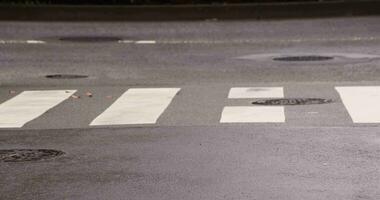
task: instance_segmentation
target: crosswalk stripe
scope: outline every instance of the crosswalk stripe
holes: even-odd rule
[[[355,86],[353,87],[335,87],[339,94],[344,104],[354,123],[380,123],[380,86]]]
[[[134,88],[127,91],[120,97],[107,109],[95,119],[91,122],[90,126],[99,125],[112,125],[135,124],[154,124],[165,110],[171,102],[175,95],[179,92],[180,88]]]
[[[280,123],[285,122],[284,109],[284,107],[265,107],[253,106],[249,107],[245,106],[229,106],[231,107],[226,107],[223,109],[222,116],[220,122],[223,123]]]
[[[284,107],[280,106],[271,107],[251,106],[227,106],[223,109],[220,121],[222,123],[280,123],[285,122],[285,118]],[[229,93],[228,98],[236,99],[247,98],[283,98],[284,96],[283,87],[238,87],[236,88],[231,88]]]
[[[284,96],[283,88],[281,87],[233,87],[235,88],[231,88],[228,97],[229,98],[237,99],[242,98],[283,98]]]
[[[57,105],[63,101],[71,96],[77,90],[49,90],[45,91],[25,91],[5,102],[0,105],[0,128],[17,128],[21,127],[28,122],[38,117],[53,107]]]

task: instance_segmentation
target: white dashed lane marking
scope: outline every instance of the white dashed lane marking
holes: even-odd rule
[[[180,89],[178,88],[142,88],[140,89],[130,89],[127,91],[120,97],[105,111],[94,120],[92,121],[90,125],[112,125],[135,124],[154,124],[169,105],[172,100]]]
[[[71,96],[77,90],[49,90],[45,91],[25,91],[5,102],[0,105],[0,128],[16,128],[21,127],[28,122],[38,117],[53,107],[57,105],[63,101]]]
[[[120,40],[119,43],[130,44],[155,44],[158,42],[154,40],[136,40],[138,41],[132,40]]]
[[[284,107],[280,106],[272,107],[250,106],[228,106],[223,109],[220,121],[222,123],[280,123],[285,122],[285,118]],[[283,87],[239,87],[237,88],[231,88],[228,97],[232,99],[251,98],[283,98],[284,96]]]
[[[45,41],[37,40],[0,40],[0,44],[43,44],[47,43]]]
[[[156,44],[156,41],[152,40],[140,40],[142,41],[137,41],[134,43],[139,44]]]
[[[344,104],[354,123],[380,123],[380,86],[357,86],[355,87],[336,87],[336,91],[337,90]]]

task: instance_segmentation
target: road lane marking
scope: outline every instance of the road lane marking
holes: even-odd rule
[[[154,40],[136,40],[138,41],[134,40],[120,40],[119,43],[130,44],[155,44],[158,42]]]
[[[354,123],[380,123],[380,86],[355,86],[353,87],[335,87],[339,94],[351,118]]]
[[[26,43],[31,44],[45,44],[46,42],[45,41],[35,40],[27,40]]]
[[[222,116],[220,122],[223,123],[281,123],[285,122],[284,107],[265,107],[253,106],[249,107],[245,106],[230,106],[228,107],[224,107],[222,114]]]
[[[245,106],[227,106],[223,109],[220,121],[222,123],[281,123],[285,122],[285,115],[283,106]],[[228,96],[228,98],[233,99],[258,98],[284,98],[283,87],[235,87],[230,89]]]
[[[236,88],[231,88],[228,97],[229,98],[237,99],[238,98],[283,98],[284,96],[283,88],[281,87],[234,87]]]
[[[244,39],[240,39],[218,40],[202,39],[180,40],[175,39],[149,40],[121,40],[117,43],[130,44],[170,44],[168,45],[175,44],[197,44],[201,45],[205,44],[209,45],[210,44],[254,44],[283,43],[291,43],[314,42],[341,42],[354,41],[352,42],[359,41],[376,41],[380,40],[380,37],[364,37],[352,36],[354,37],[338,38],[319,38],[297,39],[298,38],[292,39],[248,39],[250,38]],[[42,44],[49,43],[46,41],[29,39],[29,40],[0,40],[0,44]]]
[[[166,109],[169,105],[174,97],[179,92],[180,88],[134,88],[127,91],[120,97],[107,109],[95,119],[91,122],[90,126],[101,125],[112,125],[135,124],[155,124],[160,116]]]
[[[47,43],[45,41],[35,40],[0,40],[0,44],[43,44]]]
[[[50,109],[57,105],[68,98],[77,91],[75,90],[48,90],[44,91],[25,91],[5,102],[0,105],[0,128],[19,128],[23,126],[28,122],[40,116]]]
[[[133,40],[119,40],[118,43],[123,43],[128,44],[135,43],[135,41]]]
[[[134,43],[139,44],[156,44],[156,41],[152,40],[139,40],[141,41],[137,41]]]

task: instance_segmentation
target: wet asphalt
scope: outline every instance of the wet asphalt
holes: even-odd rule
[[[338,18],[256,21],[219,21],[215,20],[186,22],[119,22],[115,23],[77,22],[0,22],[0,102],[6,101],[24,90],[77,89],[80,98],[71,98],[19,129],[0,129],[0,149],[57,149],[66,153],[53,159],[25,162],[0,162],[0,199],[145,199],[210,199],[339,200],[380,199],[379,176],[380,140],[378,124],[354,124],[334,87],[339,86],[351,86],[380,85],[379,17]],[[223,107],[229,105],[250,106],[253,100],[247,99],[232,100],[227,97],[230,87],[246,87],[265,86],[284,87],[285,98],[303,97],[332,99],[332,103],[317,105],[285,106],[286,123],[240,124],[220,124],[219,120]],[[153,87],[178,87],[182,89],[155,125],[88,127],[89,123],[129,88],[148,88]],[[272,60],[277,57],[311,55],[333,56],[333,60],[291,62]],[[116,37],[124,41],[61,41],[61,37]],[[47,79],[45,75],[70,74],[85,75],[89,77],[76,79]],[[27,39],[44,43],[26,43]],[[89,91],[93,93],[90,98],[84,94]]]

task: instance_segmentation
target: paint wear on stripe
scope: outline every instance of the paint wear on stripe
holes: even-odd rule
[[[228,106],[223,109],[220,121],[222,123],[281,123],[285,122],[285,115],[283,106],[272,107],[252,106]],[[236,88],[231,88],[229,93],[228,98],[232,99],[253,98],[283,98],[284,96],[283,87],[234,87]]]
[[[234,87],[236,88],[231,88],[229,93],[228,98],[233,98],[237,99],[246,98],[283,98],[284,94],[283,89],[282,87]]]

